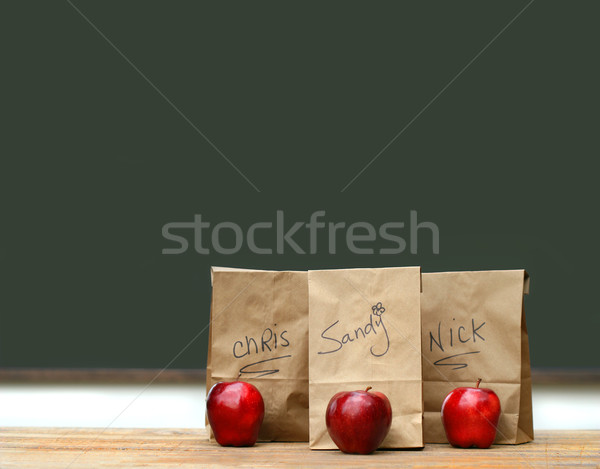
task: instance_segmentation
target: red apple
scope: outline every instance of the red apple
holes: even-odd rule
[[[501,408],[499,398],[491,389],[479,388],[480,378],[474,387],[460,387],[452,391],[446,396],[441,409],[441,417],[448,440],[454,447],[468,448],[473,446],[484,449],[490,447],[495,440]]]
[[[370,385],[365,391],[339,392],[332,397],[327,407],[326,414],[326,425],[331,438],[341,451],[347,453],[370,454],[378,448],[386,436],[390,428],[392,420],[392,410],[388,398],[380,392],[367,392],[371,389]]]
[[[261,425],[264,417],[264,404],[262,396],[255,386],[246,382],[237,381],[233,382],[218,382],[210,390],[207,396],[207,403],[206,408],[208,419],[216,440],[221,446],[251,446],[256,443]]]

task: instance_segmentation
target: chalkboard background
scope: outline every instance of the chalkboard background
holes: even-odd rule
[[[534,367],[599,367],[596,339],[600,325],[597,296],[598,174],[593,161],[598,158],[598,2],[534,2],[517,17],[527,1],[479,2],[89,2],[79,1],[2,2],[2,94],[0,276],[0,367],[163,367],[207,324],[210,300],[210,265],[281,269],[420,265],[427,271],[526,268],[532,277],[531,296],[525,300]],[[439,227],[439,254],[434,254],[431,232],[420,231],[418,253],[380,254],[378,249],[394,245],[382,239],[357,245],[375,247],[374,255],[353,254],[339,237],[337,254],[328,254],[326,234],[320,233],[318,253],[297,254],[287,245],[283,254],[256,255],[246,245],[236,254],[218,254],[207,237],[208,255],[194,251],[191,230],[175,231],[190,240],[190,249],[176,256],[161,253],[179,245],[162,237],[165,223],[193,221],[196,214],[212,224],[233,221],[245,232],[255,221],[275,222],[278,209],[284,212],[286,229],[323,209],[325,222],[410,223],[410,211]],[[177,368],[202,368],[206,364],[207,330],[171,366]],[[275,230],[257,231],[257,245],[276,249]],[[224,229],[220,241],[226,248],[234,245],[233,231]],[[293,239],[306,249],[308,231],[303,228]],[[378,157],[342,192],[343,188],[379,153]]]

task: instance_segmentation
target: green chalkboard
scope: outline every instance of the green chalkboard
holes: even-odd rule
[[[526,268],[531,276],[531,295],[525,300],[534,367],[600,367],[595,343],[600,321],[597,311],[598,209],[597,138],[600,72],[597,56],[599,3],[595,2],[425,2],[126,2],[69,1],[3,2],[0,8],[3,34],[0,181],[0,367],[163,367],[198,335],[170,366],[178,368],[205,367],[208,322],[211,265],[279,269],[421,265],[425,271]],[[304,223],[292,237],[302,254],[286,241],[278,244],[278,223],[287,231],[297,222]],[[312,240],[306,225],[319,210],[317,221],[325,223]],[[333,236],[337,246],[331,247],[330,223],[346,223]],[[405,223],[390,226],[387,238],[379,231],[385,223]]]

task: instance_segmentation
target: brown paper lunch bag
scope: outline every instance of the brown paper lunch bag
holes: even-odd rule
[[[383,268],[309,271],[309,359],[310,449],[336,449],[327,431],[325,420],[326,408],[332,396],[341,391],[363,390],[369,386],[389,397],[392,409],[392,426],[381,447],[386,448],[423,447],[422,420],[423,405],[422,395],[420,294],[421,279],[419,266],[402,268]]]
[[[495,444],[518,444],[533,440],[530,361],[528,336],[524,310],[524,294],[529,294],[529,276],[525,270],[507,270],[499,271],[422,273],[423,290],[421,300],[423,368],[424,418],[424,433],[425,443],[443,443],[447,441],[441,420],[441,405],[446,395],[456,387],[465,386],[474,387],[478,377],[482,379],[481,387],[490,388],[499,396],[502,407]]]
[[[250,382],[258,388],[263,397],[265,405],[265,415],[259,435],[259,441],[308,441],[308,295],[307,272],[281,271],[266,271],[212,267],[212,293],[207,370],[207,392],[218,381],[233,381],[237,379]],[[206,420],[209,438],[214,438]]]

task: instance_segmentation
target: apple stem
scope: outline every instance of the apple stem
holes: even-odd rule
[[[238,378],[237,376],[236,381],[238,381],[242,375],[241,371],[238,375]]]
[[[476,385],[476,388],[479,388],[479,386],[482,380],[481,378],[478,378]]]
[[[365,392],[367,392],[373,388],[370,386],[368,386],[365,390]]]

